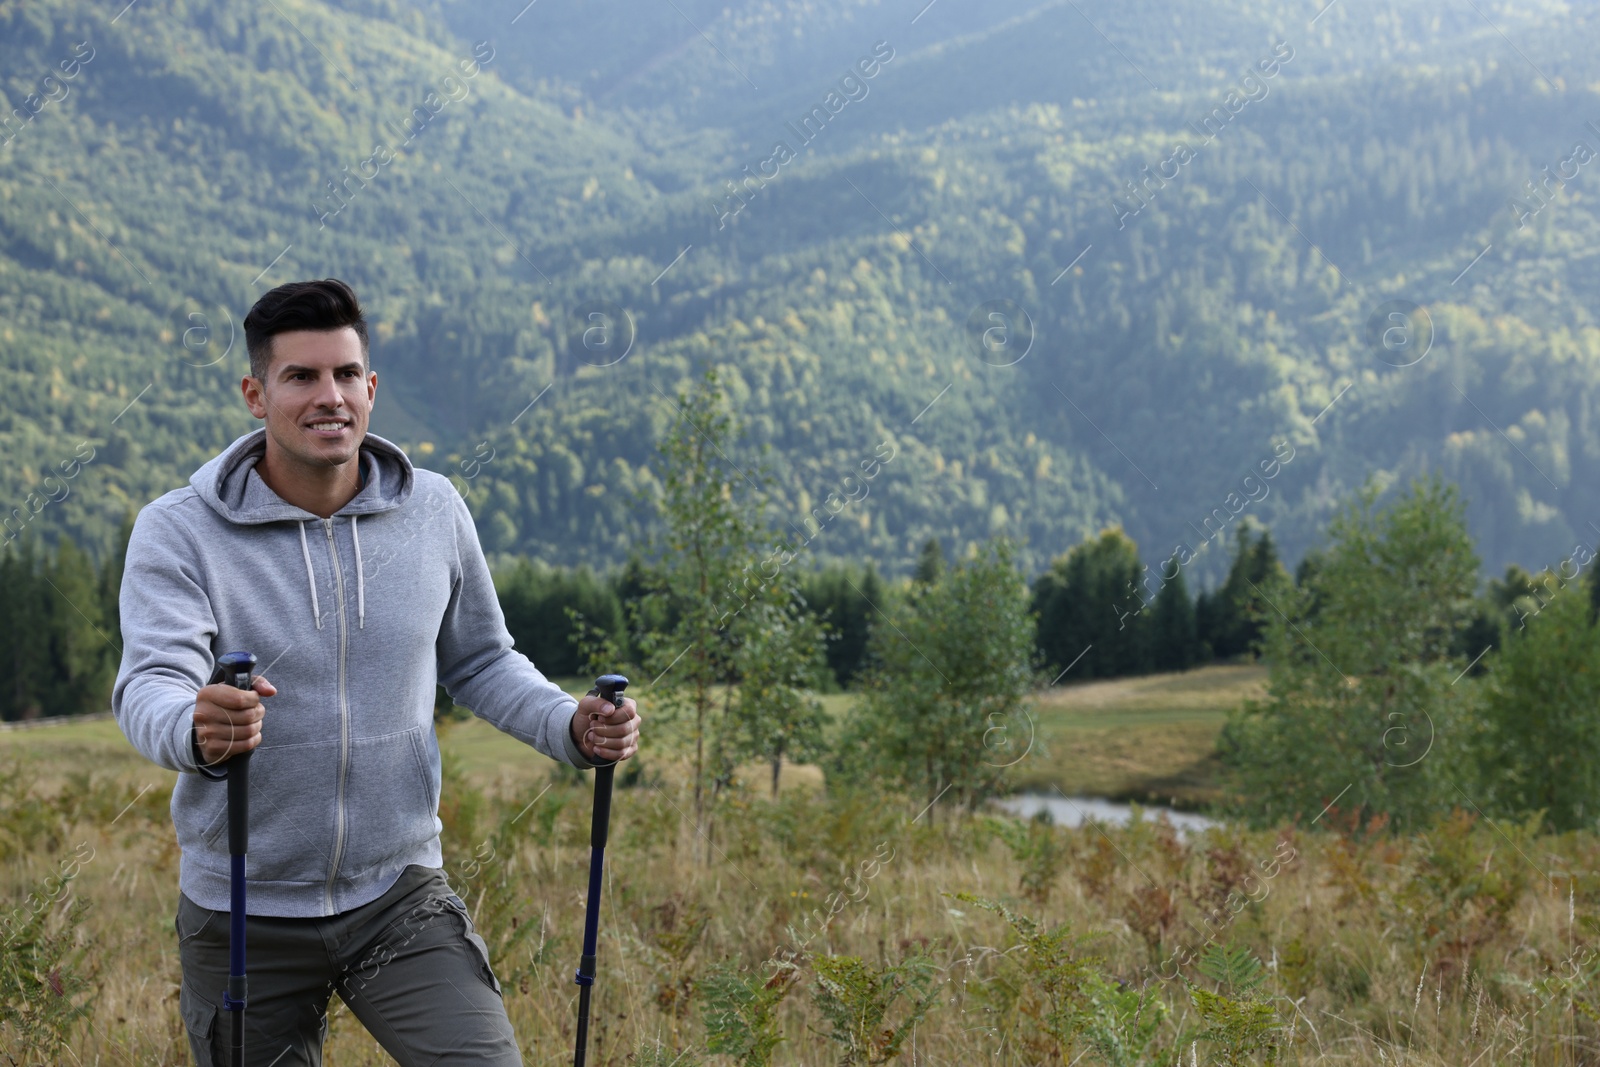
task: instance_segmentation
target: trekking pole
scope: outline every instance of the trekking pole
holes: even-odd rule
[[[250,750],[230,758],[226,764],[229,850],[231,863],[230,950],[229,980],[223,995],[223,1008],[232,1014],[232,1067],[244,1067],[243,1024],[247,993],[245,954],[246,886],[245,871],[248,819],[248,774]],[[226,683],[242,690],[253,689],[253,670],[257,662],[256,656],[247,652],[230,652],[219,658],[216,669],[208,684]]]
[[[591,995],[595,974],[604,852],[607,839],[615,761],[601,761],[596,765],[591,833],[591,860],[582,958],[575,979],[580,988],[574,1067],[585,1067]],[[598,695],[619,709],[622,705],[622,694],[629,681],[622,675],[608,674],[599,677],[589,696]]]

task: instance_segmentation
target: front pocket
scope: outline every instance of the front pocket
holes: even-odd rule
[[[261,744],[251,754],[249,773],[247,876],[253,882],[321,883],[326,880],[334,846],[334,817],[337,782],[338,744],[334,742],[280,746]],[[227,853],[226,782],[213,783],[222,795],[223,814],[206,832],[207,849],[224,863]]]
[[[358,879],[372,869],[398,869],[416,861],[439,833],[434,790],[422,751],[419,726],[402,732],[352,740],[346,776],[344,815],[344,852],[340,864],[340,878]]]
[[[174,925],[180,947],[191,940],[202,937],[215,921],[220,913],[201,907],[180,892],[180,899]]]

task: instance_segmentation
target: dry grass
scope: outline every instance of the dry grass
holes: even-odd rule
[[[1053,1062],[1017,990],[1022,979],[1007,928],[993,916],[949,897],[962,891],[1002,899],[1048,923],[1096,931],[1104,974],[1147,989],[1168,1010],[1156,1041],[1167,1053],[1196,1020],[1184,981],[1205,982],[1192,965],[1173,978],[1172,954],[1214,939],[1247,947],[1266,961],[1287,1062],[1448,1067],[1511,1062],[1553,1066],[1597,1061],[1600,1032],[1574,1004],[1600,1006],[1589,987],[1531,993],[1600,949],[1590,918],[1600,914],[1600,840],[1591,835],[1533,837],[1460,819],[1407,839],[1353,826],[1322,833],[1216,830],[1181,841],[1162,824],[1037,830],[1032,850],[1005,846],[988,821],[939,813],[911,822],[920,805],[887,796],[821,796],[812,769],[795,768],[778,805],[767,803],[760,768],[751,768],[752,790],[725,798],[710,842],[696,835],[678,776],[662,763],[663,785],[618,793],[605,906],[592,1064],[622,1067],[644,1040],[697,1049],[704,1037],[694,979],[725,958],[753,968],[778,953],[846,953],[890,963],[919,948],[939,964],[941,997],[899,1062],[1016,1067]],[[0,902],[15,908],[81,843],[95,850],[71,891],[92,906],[79,934],[96,987],[91,1021],[74,1036],[72,1062],[148,1067],[189,1062],[176,1011],[179,972],[172,929],[178,860],[165,803],[173,777],[134,755],[110,722],[9,735],[0,744],[0,764],[25,753],[15,772],[35,780],[24,799],[0,811]],[[549,761],[476,721],[448,728],[441,740],[458,772],[445,788],[447,870],[490,946],[529,1065],[568,1064],[587,860],[587,785],[551,778]],[[1060,733],[1182,728],[1160,717],[1186,711],[1198,728],[1252,678],[1244,672],[1082,686],[1041,700],[1040,724]],[[810,971],[785,1006],[778,1063],[820,1067],[841,1061],[810,998]],[[393,1063],[335,999],[325,1063],[337,1067]],[[893,858],[827,921],[828,900],[863,863],[889,849]],[[702,938],[679,964],[671,959],[672,936],[700,909],[708,918]],[[1149,743],[1133,742],[1122,754],[1127,774],[1148,773]],[[469,878],[460,863],[486,840],[496,842],[494,859]],[[1217,1046],[1203,1041],[1183,1061],[1221,1062]],[[534,802],[507,836],[496,828]],[[1043,889],[1020,900],[1024,876]],[[538,933],[513,944],[513,927]],[[1294,858],[1269,874],[1273,856]],[[1096,758],[1118,767],[1105,747]]]

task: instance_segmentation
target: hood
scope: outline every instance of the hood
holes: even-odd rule
[[[227,449],[200,467],[189,482],[204,502],[227,521],[241,525],[293,520],[297,525],[314,621],[319,631],[324,625],[304,523],[320,517],[284,501],[266,485],[254,468],[265,453],[266,428],[260,428],[235,440]],[[364,591],[365,568],[361,553],[357,516],[383,512],[399,507],[413,492],[416,477],[410,460],[398,446],[369,432],[365,435],[358,451],[363,484],[357,494],[334,514],[349,516],[356,563],[358,627],[364,629],[365,600]]]
[[[300,521],[317,518],[314,514],[286,502],[270,489],[253,469],[265,454],[266,429],[260,428],[235,440],[227,449],[200,467],[189,480],[192,487],[211,508],[228,521],[238,524],[253,524],[287,520]],[[370,432],[365,435],[359,450],[364,486],[336,515],[372,515],[398,507],[413,491],[415,481],[414,468],[402,449]]]

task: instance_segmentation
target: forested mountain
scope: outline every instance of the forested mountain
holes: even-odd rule
[[[253,425],[237,393],[246,362],[240,320],[261,291],[296,277],[345,277],[368,303],[379,388],[373,428],[462,485],[490,553],[605,565],[645,542],[653,440],[674,417],[673,390],[708,360],[721,363],[751,433],[729,462],[771,471],[780,527],[824,556],[869,559],[904,574],[930,535],[957,549],[998,532],[1020,537],[1031,570],[1118,522],[1153,562],[1183,543],[1195,554],[1190,586],[1221,580],[1229,555],[1214,532],[1248,514],[1270,525],[1288,561],[1312,546],[1333,502],[1374,472],[1393,480],[1436,467],[1462,485],[1484,565],[1551,565],[1600,535],[1590,474],[1599,456],[1592,162],[1600,147],[1600,22],[1586,7],[1340,0],[1333,4],[923,0],[501,2],[0,2],[0,84],[9,121],[0,136],[0,503],[11,523],[110,551],[122,520]]]

